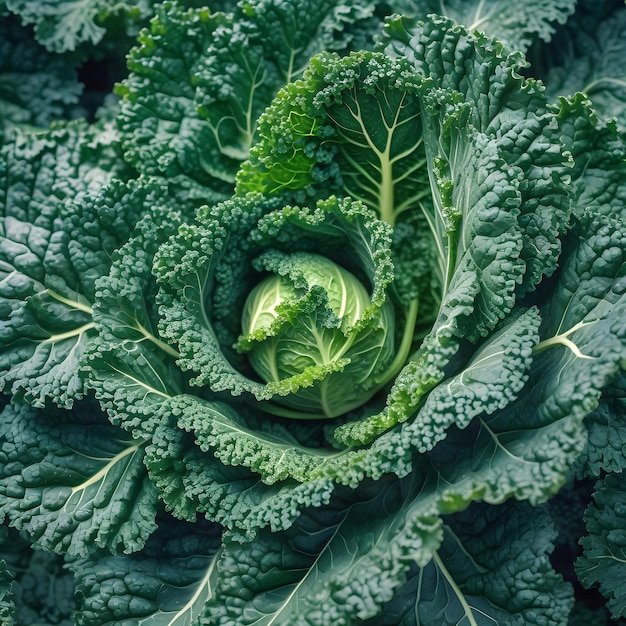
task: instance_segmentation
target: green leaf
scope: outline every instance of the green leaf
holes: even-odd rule
[[[325,197],[332,193],[340,193],[359,200],[377,212],[382,220],[394,225],[400,214],[412,207],[418,207],[430,193],[422,136],[422,123],[418,87],[406,74],[407,66],[399,61],[390,61],[382,55],[363,51],[344,57],[323,53],[313,58],[302,78],[283,89],[259,121],[260,140],[251,151],[251,161],[238,175],[238,193],[253,190],[271,194],[307,188],[307,196],[315,193]]]
[[[413,566],[406,582],[392,602],[385,606],[381,615],[364,623],[368,625],[438,626],[442,624],[460,624],[465,622],[478,626],[487,626],[497,623],[521,626],[530,625],[555,626],[565,623],[572,601],[572,590],[552,568],[549,557],[552,550],[555,533],[549,517],[543,509],[531,507],[527,504],[510,501],[500,506],[472,505],[465,511],[445,518],[442,544],[429,564],[421,568]]]
[[[146,465],[151,479],[157,487],[167,510],[179,518],[193,522],[199,513],[214,521],[224,525],[230,535],[239,541],[249,541],[259,529],[268,526],[274,531],[288,528],[306,507],[327,505],[334,486],[330,480],[322,477],[298,484],[288,480],[265,484],[259,476],[242,465],[262,463],[264,457],[254,458],[256,452],[254,445],[258,440],[271,442],[276,448],[274,475],[280,474],[284,468],[281,454],[304,443],[278,428],[259,425],[261,433],[248,439],[244,430],[233,422],[228,423],[218,411],[220,406],[200,404],[194,397],[181,396],[166,404],[159,424],[146,451]],[[193,419],[202,420],[203,416],[216,421],[215,431],[223,436],[220,459],[212,454],[207,443],[210,439],[209,425],[204,424],[205,431],[200,433],[198,446],[184,428],[193,426]],[[235,466],[223,463],[224,456],[229,453],[234,455]],[[244,458],[246,463],[236,463]]]
[[[2,365],[0,369],[0,387],[20,396],[35,406],[42,406],[48,397],[61,406],[69,407],[83,392],[83,385],[77,374],[80,356],[93,334],[92,306],[95,279],[109,267],[111,253],[124,240],[137,217],[134,211],[117,206],[117,211],[97,211],[87,198],[124,170],[116,164],[116,135],[109,135],[107,129],[76,122],[54,128],[40,135],[16,134],[14,141],[5,145],[0,157],[2,163],[0,201],[3,208],[0,217],[0,326]]]
[[[128,55],[129,76],[116,88],[118,95],[122,96],[121,111],[117,118],[124,148],[124,158],[142,174],[163,178],[170,186],[172,193],[177,193],[181,205],[191,205],[190,210],[196,209],[198,198],[217,200],[228,196],[232,187],[227,171],[234,166],[229,160],[215,159],[207,147],[215,145],[211,129],[196,111],[194,77],[203,61],[203,57],[212,40],[214,30],[222,26],[227,16],[220,13],[211,14],[207,8],[186,8],[175,2],[165,2],[155,7],[155,15],[149,27],[141,31],[137,45]]]
[[[259,274],[251,271],[257,257],[266,250],[276,248],[288,253],[311,251],[319,241],[328,256],[364,278],[370,290],[369,303],[357,322],[365,329],[386,302],[386,288],[392,279],[389,226],[375,219],[374,215],[359,203],[331,198],[310,210],[287,206],[275,211],[269,211],[281,205],[276,198],[264,199],[256,193],[221,203],[211,211],[207,207],[198,212],[198,224],[181,228],[178,235],[160,249],[155,262],[155,273],[160,284],[161,320],[160,331],[165,340],[179,349],[178,366],[195,374],[190,383],[196,386],[209,386],[214,393],[228,391],[234,396],[245,394],[258,400],[269,400],[278,394],[295,393],[319,378],[319,372],[314,368],[304,370],[302,374],[276,383],[260,384],[244,358],[232,349],[241,333],[240,320],[246,298],[259,279],[263,268],[259,266]],[[304,237],[310,238],[307,244],[301,245]]]
[[[586,459],[584,470],[587,474],[599,478],[603,472],[620,472],[626,469],[626,376],[623,375],[605,390],[600,400],[599,406],[586,418],[586,425],[589,432]]]
[[[555,532],[547,513],[518,502],[494,507],[478,505],[440,520],[436,512],[436,500],[444,495],[444,487],[425,486],[417,476],[398,483],[383,481],[365,490],[371,497],[355,499],[354,494],[340,493],[325,509],[306,512],[292,528],[280,534],[263,532],[249,545],[226,541],[218,568],[215,594],[207,606],[206,616],[211,624],[223,625],[235,620],[241,624],[289,624],[295,622],[320,626],[330,623],[405,624],[455,624],[465,616],[469,623],[561,624],[571,604],[571,590],[551,568],[549,557]]]
[[[508,183],[501,191],[501,184],[492,190],[498,195],[504,190],[506,200],[513,203],[507,210],[518,210],[517,219],[522,236],[522,249],[518,259],[527,265],[522,284],[515,289],[520,295],[532,290],[543,278],[554,272],[560,250],[560,236],[565,232],[571,211],[568,182],[568,157],[563,148],[553,113],[548,108],[542,85],[533,79],[523,79],[520,73],[525,64],[522,55],[507,52],[498,42],[491,41],[477,33],[470,33],[445,18],[433,18],[421,22],[405,17],[388,19],[380,47],[388,56],[407,59],[418,75],[433,80],[435,85],[450,94],[445,99],[435,91],[426,100],[429,106],[424,140],[429,162],[436,211],[441,213],[438,233],[452,226],[468,200],[476,191],[472,184],[467,193],[457,179],[463,180],[462,158],[456,158],[456,151],[461,148],[460,156],[471,154],[476,133],[496,142],[495,157],[503,160],[501,181]],[[517,200],[511,194],[511,186],[517,187]],[[490,204],[490,195],[483,199],[485,206]],[[450,255],[439,252],[440,259]],[[439,139],[443,140],[440,152]]]
[[[136,19],[147,14],[150,4],[145,0],[130,0],[121,2],[110,0],[47,0],[40,2],[29,0],[4,0],[8,9],[19,16],[24,24],[34,24],[36,39],[49,50],[57,53],[75,49],[79,45],[84,42],[95,44],[100,42],[105,33],[103,23],[111,14],[124,13]]]
[[[477,30],[506,44],[509,49],[525,52],[537,38],[548,42],[553,36],[556,24],[563,24],[575,10],[576,0],[532,0],[521,3],[512,3],[505,0],[448,0],[444,3],[437,0],[393,0],[391,4],[394,12],[423,17],[430,13],[442,14],[460,24],[470,31]]]
[[[83,555],[96,548],[106,548],[114,552],[129,552],[140,549],[155,527],[154,519],[157,503],[156,489],[147,479],[143,460],[145,441],[133,439],[107,422],[105,416],[95,407],[84,401],[81,412],[56,409],[39,410],[26,406],[9,405],[3,410],[0,431],[0,454],[2,458],[2,472],[0,476],[0,509],[19,530],[29,535],[32,544],[43,549],[70,555]]]
[[[0,619],[5,626],[14,626],[14,618],[15,606],[12,594],[13,576],[4,560],[0,560]],[[0,538],[0,549],[4,553],[2,542],[6,540],[6,533],[2,532]]]
[[[626,8],[623,3],[589,3],[580,3],[575,15],[563,26],[559,28],[551,44],[540,49],[533,61],[533,73],[544,81],[549,95],[555,100],[560,96],[582,92],[589,98],[600,118],[616,118],[622,128],[626,125],[626,72],[623,62],[626,46],[623,35],[626,24]]]
[[[274,0],[247,0],[215,30],[196,77],[198,111],[208,121],[215,139],[211,159],[231,157],[236,165],[246,159],[255,134],[259,116],[281,87],[299,77],[311,57],[323,50],[340,48],[343,44],[341,31],[350,29],[353,21],[365,19],[373,13],[374,5],[363,7],[352,1],[342,2],[338,0],[293,0],[287,3]]]
[[[75,559],[69,564],[76,577],[78,608],[75,618],[77,625],[120,626],[140,626],[148,624],[156,626],[187,626],[197,624],[205,603],[212,597],[216,583],[216,564],[221,557],[219,526],[200,522],[190,525],[161,516],[159,520],[159,528],[141,552],[130,555],[111,555],[97,552],[84,558]]]
[[[250,0],[239,4],[229,13],[212,12],[207,8],[189,8],[186,3],[166,2],[156,7],[156,15],[149,28],[141,32],[138,46],[131,51],[128,61],[130,74],[116,90],[123,98],[119,124],[124,137],[125,156],[141,173],[163,177],[177,191],[180,204],[220,201],[231,195],[237,170],[248,154],[259,114],[270,102],[280,87],[299,74],[310,57],[322,49],[344,47],[343,30],[349,31],[355,21],[366,20],[371,11],[355,2],[296,0],[286,3],[275,0]]]
[[[153,427],[154,416],[163,401],[186,390],[186,382],[175,362],[179,353],[161,338],[156,328],[158,320],[155,301],[157,288],[152,272],[154,255],[160,244],[176,232],[181,222],[181,216],[163,207],[167,202],[165,190],[150,183],[127,190],[119,197],[125,206],[147,214],[137,225],[126,243],[118,248],[112,258],[110,270],[101,274],[94,284],[96,290],[93,309],[94,329],[97,335],[84,353],[80,374],[88,388],[92,389],[113,423],[120,425],[137,437],[148,436]]]
[[[56,120],[84,115],[84,110],[79,104],[82,87],[78,80],[77,72],[78,60],[68,55],[58,55],[49,53],[32,40],[29,32],[10,18],[0,18],[0,101],[1,105],[0,126],[7,128],[13,125],[22,125],[46,127]]]
[[[488,414],[506,407],[516,396],[526,381],[532,361],[532,349],[537,342],[540,319],[536,310],[531,309],[510,320],[480,345],[468,363],[455,375],[450,376],[432,389],[435,381],[427,382],[419,389],[415,368],[409,366],[399,374],[388,396],[386,409],[379,414],[340,426],[333,433],[336,439],[347,445],[362,445],[371,442],[376,436],[411,417],[411,423],[403,427],[402,445],[424,452],[432,448],[443,438],[448,427],[453,424],[463,428],[478,414]],[[425,400],[421,396],[430,391]]]
[[[76,608],[73,595],[74,591],[74,582],[72,573],[67,570],[63,558],[56,554],[33,548],[27,539],[21,537],[15,529],[8,529],[8,535],[0,549],[12,576],[11,595],[8,599],[10,604],[10,613],[13,617],[14,623],[0,608],[0,614],[4,619],[1,624],[30,624],[69,626],[73,625],[72,616]]]
[[[625,473],[617,473],[608,475],[597,483],[593,502],[585,512],[585,520],[589,534],[581,539],[584,554],[576,562],[576,571],[581,582],[588,588],[597,587],[607,600],[607,605],[614,618],[626,617],[626,540],[624,533],[626,512],[624,506]]]
[[[614,217],[623,221],[626,217],[626,134],[612,121],[599,118],[588,98],[581,93],[569,99],[561,98],[559,102],[559,122],[562,140],[566,149],[573,155],[573,164],[570,172],[574,191],[574,213],[580,216],[587,210]]]

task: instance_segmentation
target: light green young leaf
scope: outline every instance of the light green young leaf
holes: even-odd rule
[[[191,525],[162,516],[159,520],[159,527],[141,552],[129,555],[114,555],[98,552],[70,562],[70,568],[75,572],[78,603],[76,623],[81,625],[116,626],[190,626],[197,623],[205,604],[213,595],[216,584],[216,566],[221,556],[219,526],[198,522]]]
[[[9,405],[3,410],[0,431],[2,470],[0,476],[0,510],[16,528],[29,535],[33,544],[42,549],[70,555],[84,555],[96,548],[106,548],[113,552],[131,552],[142,548],[147,538],[155,528],[154,518],[157,507],[157,492],[147,477],[143,461],[145,441],[133,439],[109,423],[97,407],[84,401],[80,412],[57,409],[38,410],[24,405]]]
[[[244,395],[259,400],[274,400],[280,405],[280,397],[310,386],[328,373],[325,368],[307,367],[301,374],[273,383],[261,384],[244,358],[232,349],[241,334],[241,315],[245,300],[266,269],[255,261],[260,254],[275,248],[287,253],[312,251],[317,246],[322,247],[326,255],[362,276],[369,293],[369,305],[363,310],[357,323],[366,329],[377,324],[376,313],[387,303],[386,289],[392,279],[393,268],[390,256],[390,228],[359,203],[331,198],[312,209],[287,206],[274,211],[281,206],[278,198],[264,198],[257,193],[224,202],[210,211],[207,206],[199,211],[198,223],[181,228],[178,235],[160,249],[155,262],[155,273],[162,290],[159,295],[161,322],[159,329],[164,339],[179,350],[179,366],[194,373],[191,383],[196,386],[207,386],[215,393],[227,391],[234,396]]]
[[[387,59],[382,55],[362,51],[343,57],[325,52],[313,58],[302,79],[286,86],[259,120],[259,140],[251,150],[251,160],[238,174],[238,193],[255,190],[269,195],[287,191],[296,200],[305,191],[304,197],[314,195],[326,197],[331,193],[346,195],[361,201],[376,212],[382,220],[394,225],[400,220],[399,215],[410,209],[414,211],[430,194],[422,134],[422,121],[418,89],[421,81],[411,81],[404,63]]]

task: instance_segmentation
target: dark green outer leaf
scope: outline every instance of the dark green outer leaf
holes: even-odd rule
[[[17,24],[15,19],[1,17],[0,25],[0,127],[4,126],[6,131],[11,125],[22,125],[46,127],[56,120],[77,117],[86,113],[78,103],[83,87],[78,81],[77,71],[78,59],[65,55],[52,54],[44,50],[32,39],[29,31]]]
[[[496,507],[478,503],[461,512],[444,518],[443,541],[433,560],[423,567],[412,566],[406,583],[400,588],[393,601],[385,606],[380,616],[366,622],[367,626],[434,626],[459,624],[465,622],[486,626],[496,623],[524,626],[528,624],[557,626],[564,623],[572,602],[571,589],[552,569],[549,558],[555,531],[545,510],[512,500]]]
[[[625,479],[626,473],[609,474],[597,483],[593,502],[585,513],[585,520],[589,534],[581,539],[584,553],[576,562],[576,571],[581,582],[587,587],[598,587],[607,600],[607,605],[614,618],[626,617],[626,538],[623,531],[626,526],[626,511],[624,505]]]
[[[73,50],[85,41],[94,44],[99,43],[106,32],[102,22],[113,14],[122,13],[134,20],[149,14],[149,2],[145,0],[126,0],[122,2],[110,0],[90,0],[86,2],[79,0],[65,0],[59,3],[37,2],[30,0],[4,0],[8,9],[19,16],[24,24],[34,24],[36,39],[49,50],[57,53]]]
[[[491,37],[503,42],[509,49],[525,52],[537,38],[548,42],[554,33],[556,22],[563,24],[575,10],[575,0],[526,0],[520,3],[512,3],[507,0],[447,0],[443,2],[436,0],[392,0],[390,3],[394,12],[421,17],[431,13],[443,14],[471,31],[476,29]]]
[[[518,177],[520,198],[518,222],[523,235],[523,247],[520,257],[528,265],[523,282],[517,289],[518,295],[530,291],[546,276],[555,270],[560,247],[559,237],[565,232],[571,211],[565,154],[558,135],[553,114],[547,111],[547,101],[541,84],[534,80],[523,79],[519,73],[525,62],[518,53],[509,53],[497,42],[491,41],[477,33],[469,33],[446,18],[433,18],[422,22],[406,18],[393,18],[388,21],[380,46],[388,56],[406,58],[419,75],[433,79],[435,86],[456,94],[456,107],[464,109],[464,124],[497,141],[499,157],[516,170],[512,178]],[[441,127],[432,129],[430,139],[424,138],[432,162],[437,155],[437,138],[445,133],[445,115],[435,122]],[[445,142],[443,156],[448,159],[453,152]],[[465,128],[466,141],[472,141],[471,134]],[[452,184],[456,185],[456,179],[451,177]]]
[[[569,99],[561,98],[559,102],[559,126],[561,138],[565,147],[573,155],[573,165],[571,172],[574,195],[574,213],[581,217],[586,210],[617,218],[624,222],[626,217],[626,132],[618,127],[614,121],[601,119],[594,110],[592,102],[581,93]]]
[[[586,423],[589,433],[589,437],[586,456],[583,468],[585,475],[600,477],[603,472],[621,472],[626,469],[626,376],[622,375],[615,383],[606,389],[603,394],[597,409],[586,418]]]
[[[342,30],[348,30],[355,21],[363,20],[371,15],[374,9],[373,3],[355,3],[351,0],[293,0],[289,2],[278,2],[274,0],[248,0],[215,31],[195,77],[198,111],[209,124],[216,141],[215,158],[233,158],[235,165],[245,160],[254,137],[259,116],[281,87],[299,77],[311,57],[323,50],[335,49],[344,45]]]
[[[279,535],[263,531],[250,545],[226,542],[218,569],[218,584],[206,610],[206,624],[289,624],[298,623],[321,626],[328,624],[416,624],[409,616],[420,615],[420,624],[455,624],[465,615],[480,625],[500,621],[513,624],[562,624],[571,603],[570,590],[552,570],[548,557],[555,532],[546,513],[519,502],[495,507],[483,505],[447,517],[444,524],[435,513],[438,487],[414,477],[395,483],[384,480],[364,488],[371,496],[358,504],[350,494],[338,494],[327,508],[306,512],[291,529]],[[460,510],[467,505],[459,501]]]
[[[0,316],[3,322],[0,326],[2,365],[0,372],[0,387],[23,397],[35,406],[42,406],[47,398],[67,408],[84,390],[77,374],[78,359],[92,334],[91,306],[93,299],[95,279],[108,268],[111,254],[127,235],[137,216],[133,210],[98,212],[87,198],[109,182],[113,176],[127,173],[116,161],[118,147],[115,135],[104,128],[77,122],[57,127],[40,135],[17,134],[2,150],[0,176],[0,278]]]
[[[188,626],[197,623],[205,604],[214,593],[216,564],[221,557],[219,527],[198,521],[191,525],[162,516],[159,520],[159,528],[141,552],[131,555],[112,555],[104,553],[95,553],[84,559],[73,560],[69,565],[75,573],[77,585],[78,611],[75,617],[77,626]]]
[[[135,440],[109,424],[97,408],[83,401],[82,412],[56,409],[38,410],[30,407],[9,405],[3,410],[0,431],[0,454],[2,458],[0,480],[0,510],[16,528],[28,534],[33,544],[42,549],[70,555],[83,555],[96,548],[106,548],[114,552],[139,550],[155,527],[154,517],[157,506],[157,495],[154,487],[147,479],[143,462],[145,441]]]
[[[228,170],[234,166],[228,159],[216,158],[216,154],[207,149],[215,144],[210,127],[199,116],[196,110],[193,78],[212,39],[213,31],[228,19],[223,13],[210,14],[207,8],[197,9],[184,7],[175,2],[167,2],[156,6],[156,14],[149,28],[141,31],[137,45],[128,55],[129,76],[117,88],[118,95],[122,96],[121,111],[117,118],[124,148],[124,156],[141,174],[165,178],[172,192],[178,195],[181,206],[192,204],[191,209],[195,209],[199,198],[215,200],[227,197],[230,192]]]
[[[582,92],[590,99],[599,117],[604,119],[615,118],[623,129],[626,125],[626,70],[623,62],[626,46],[623,35],[626,28],[626,8],[619,0],[615,2],[579,2],[576,12],[564,26],[560,27],[550,45],[541,47],[533,57],[532,73],[545,83],[548,95],[555,100],[561,96],[572,96],[577,92]]]
[[[0,617],[1,623],[5,626],[12,626],[15,624],[13,617],[15,609],[14,603],[11,592],[13,580],[13,577],[4,560],[0,560]],[[0,542],[4,540],[4,536],[1,537]]]

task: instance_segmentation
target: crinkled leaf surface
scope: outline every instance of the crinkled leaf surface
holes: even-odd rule
[[[351,0],[295,0],[287,3],[274,0],[249,0],[225,19],[214,32],[208,49],[204,55],[195,81],[198,86],[197,99],[200,114],[208,121],[215,140],[215,148],[207,155],[206,160],[231,157],[236,165],[246,159],[255,134],[258,117],[280,88],[300,76],[310,58],[320,51],[342,48],[345,44],[343,31],[373,14],[373,3],[358,3]]]
[[[37,41],[49,50],[57,53],[75,49],[84,42],[97,44],[105,34],[104,21],[112,15],[123,14],[137,20],[150,14],[150,3],[146,0],[130,0],[121,2],[110,0],[44,0],[40,2],[31,0],[5,0],[6,8],[19,16],[24,24],[34,24]]]
[[[555,532],[548,515],[525,504],[515,503],[493,507],[478,504],[463,512],[440,519],[435,513],[439,496],[430,491],[434,484],[423,485],[417,476],[396,483],[384,481],[368,488],[371,498],[359,502],[345,493],[323,510],[306,512],[290,530],[280,534],[262,532],[251,544],[226,543],[219,564],[215,594],[207,606],[208,623],[281,624],[299,623],[322,626],[329,623],[414,624],[470,623],[561,624],[571,603],[569,588],[552,569],[548,558]]]
[[[551,44],[541,48],[532,66],[533,72],[545,82],[549,95],[555,99],[560,95],[584,92],[590,99],[601,118],[617,118],[622,128],[626,125],[626,73],[623,60],[626,49],[623,34],[626,27],[626,7],[620,2],[608,3],[581,2],[578,11],[564,26],[559,28]]]
[[[419,75],[435,79],[436,86],[449,91],[451,100],[438,103],[441,96],[433,94],[430,99],[430,113],[441,107],[440,113],[429,119],[424,141],[429,158],[435,210],[447,217],[444,226],[458,218],[459,213],[470,195],[458,186],[455,165],[460,166],[464,162],[456,157],[457,146],[469,150],[465,143],[474,144],[471,129],[497,140],[498,155],[509,167],[501,167],[507,185],[518,184],[519,204],[518,224],[523,234],[523,247],[519,257],[528,265],[521,286],[516,287],[519,294],[532,290],[546,276],[554,271],[560,250],[559,236],[565,231],[571,209],[567,180],[566,155],[557,132],[553,114],[546,110],[546,98],[540,83],[520,77],[523,58],[514,52],[510,54],[497,43],[453,25],[448,19],[436,18],[422,22],[405,17],[388,20],[380,48],[389,56],[407,59]],[[437,142],[440,137],[445,138],[440,155]],[[454,256],[455,252],[451,245],[442,247]],[[450,205],[451,196],[456,203]]]
[[[581,93],[569,99],[561,98],[560,103],[559,124],[562,140],[566,148],[573,156],[573,166],[570,170],[574,192],[574,212],[580,216],[587,210],[615,217],[623,221],[626,216],[626,132],[618,127],[614,120],[604,120],[598,116],[588,98]]]
[[[124,136],[125,156],[140,172],[166,178],[169,184],[180,186],[179,201],[224,199],[231,194],[237,169],[245,158],[256,129],[257,118],[283,84],[298,74],[311,56],[326,47],[343,47],[341,32],[371,13],[354,2],[296,0],[288,3],[271,0],[254,0],[237,5],[232,12],[212,12],[206,7],[194,9],[175,2],[166,2],[155,7],[156,15],[149,28],[140,33],[139,44],[129,55],[130,74],[117,89],[123,100],[119,124]]]
[[[181,223],[180,215],[163,208],[163,189],[149,184],[143,188],[143,193],[127,194],[124,198],[126,206],[136,206],[139,213],[149,213],[129,236],[129,241],[117,249],[109,271],[96,281],[93,312],[94,328],[97,334],[83,356],[81,374],[89,388],[94,390],[97,398],[113,423],[121,425],[136,437],[146,436],[151,430],[152,418],[159,414],[159,406],[164,400],[181,393],[186,387],[184,378],[176,364],[177,351],[161,339],[156,328],[158,317],[155,309],[156,285],[151,272],[154,255],[159,245],[175,232]]]
[[[14,19],[3,16],[0,20],[0,125],[6,127],[17,124],[45,127],[55,120],[79,116],[84,113],[78,101],[83,88],[78,81],[77,70],[78,61],[66,55],[58,55],[52,54],[43,49],[30,38],[30,33],[24,28],[18,25]]]
[[[2,150],[0,237],[0,314],[3,320],[0,330],[1,344],[0,387],[23,396],[31,405],[42,406],[48,397],[61,406],[70,406],[74,398],[82,395],[83,385],[77,375],[78,359],[93,333],[92,310],[95,280],[110,263],[110,255],[125,238],[137,215],[131,210],[96,212],[86,197],[108,183],[115,174],[126,172],[115,161],[118,137],[107,128],[89,127],[82,121],[58,127],[41,135],[18,134]]]
[[[70,555],[83,555],[97,547],[106,548],[114,552],[130,552],[140,549],[155,527],[154,518],[157,505],[157,495],[154,487],[147,478],[143,460],[145,441],[133,439],[109,423],[96,406],[83,403],[80,412],[57,409],[38,410],[25,405],[17,406],[9,405],[3,410],[0,431],[0,454],[2,458],[2,472],[0,476],[0,510],[16,528],[28,534],[33,544],[43,549]]]
[[[72,616],[76,608],[73,595],[74,591],[74,582],[72,573],[67,570],[62,556],[32,547],[27,539],[19,535],[15,529],[3,527],[9,532],[0,549],[12,576],[11,595],[14,608],[12,612],[14,623],[0,612],[5,621],[1,621],[3,625],[24,624],[55,624],[59,626],[73,626]]]
[[[509,49],[525,52],[537,38],[548,42],[554,33],[556,24],[563,24],[574,11],[576,4],[574,0],[527,0],[517,3],[512,3],[505,0],[395,0],[391,3],[394,12],[421,17],[431,13],[445,15],[470,30],[477,30],[506,44]]]
[[[185,196],[196,198],[202,194],[220,198],[229,193],[228,179],[223,172],[224,163],[203,154],[213,141],[210,128],[199,116],[196,110],[193,77],[211,40],[212,33],[227,17],[222,13],[211,14],[207,8],[198,9],[181,7],[174,1],[155,6],[156,13],[149,27],[140,32],[137,45],[128,55],[129,76],[117,87],[117,92],[122,98],[122,108],[117,120],[122,135],[124,158],[145,175],[164,177],[173,189],[182,189]]]
[[[582,538],[583,554],[576,562],[576,571],[581,582],[587,587],[599,586],[600,591],[607,600],[607,606],[615,618],[626,617],[626,536],[624,532],[626,525],[626,512],[624,507],[625,473],[611,473],[597,483],[594,500],[585,513],[588,535]]]
[[[586,418],[586,424],[589,431],[589,437],[584,471],[588,474],[595,477],[601,476],[602,472],[622,472],[626,467],[626,378],[623,374],[619,379],[604,391],[598,407]]]
[[[511,501],[501,506],[474,505],[460,513],[444,518],[443,540],[430,563],[422,568],[412,564],[406,583],[401,587],[393,601],[385,606],[381,615],[365,622],[369,625],[433,626],[468,623],[484,626],[500,623],[522,626],[529,624],[555,625],[564,623],[572,602],[571,589],[552,568],[549,558],[555,534],[550,518],[543,509],[531,507],[525,503]]]
[[[192,525],[160,516],[158,529],[141,552],[130,555],[112,555],[98,552],[85,558],[73,560],[70,565],[76,576],[78,606],[76,625],[97,624],[101,626],[189,626],[197,623],[205,604],[213,595],[216,584],[217,563],[221,557],[219,526],[198,522]]]
[[[14,601],[12,595],[12,591],[13,577],[5,561],[0,559],[0,620],[7,626],[14,626],[14,620],[13,618],[15,609]],[[4,527],[0,529],[0,549],[3,553],[2,544],[6,539],[7,533]]]

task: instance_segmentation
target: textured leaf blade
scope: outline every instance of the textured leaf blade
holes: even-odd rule
[[[623,35],[626,24],[626,9],[621,2],[601,4],[591,3],[580,3],[574,16],[564,26],[559,28],[551,44],[542,48],[533,63],[535,73],[545,82],[548,94],[555,99],[559,96],[579,92],[586,94],[601,118],[616,118],[623,129],[626,124],[625,104],[626,100],[626,75],[623,62],[626,46]]]
[[[589,534],[582,538],[583,554],[576,562],[576,571],[582,583],[589,588],[598,587],[607,600],[607,605],[614,618],[626,617],[626,565],[626,544],[623,531],[625,523],[624,498],[624,473],[616,473],[607,476],[597,483],[593,502],[587,509],[584,516]]]
[[[152,428],[152,416],[164,401],[186,389],[186,382],[175,362],[179,352],[161,338],[157,329],[156,283],[152,274],[152,265],[155,253],[161,243],[176,232],[181,223],[181,215],[163,208],[165,190],[148,185],[145,189],[122,196],[126,206],[137,206],[140,213],[147,213],[146,217],[139,222],[126,243],[117,249],[107,273],[97,278],[93,317],[97,336],[84,354],[80,373],[87,386],[92,389],[113,423],[121,425],[138,437],[146,436]]]
[[[44,549],[72,555],[83,555],[96,547],[105,547],[115,552],[139,550],[153,530],[157,498],[154,487],[147,480],[143,459],[144,441],[132,439],[107,423],[96,407],[84,407],[81,414],[57,409],[44,412],[27,406],[17,407],[10,405],[3,410],[1,436],[3,468],[0,484],[2,491],[2,510],[16,527],[29,535],[33,543]]]
[[[113,2],[109,0],[63,0],[59,2],[34,2],[30,0],[7,0],[6,5],[13,12],[19,15],[24,24],[35,24],[36,39],[49,50],[57,53],[74,50],[81,44],[85,42],[96,44],[100,42],[105,33],[105,28],[101,23],[112,14],[123,13],[136,19],[149,14],[149,6],[145,0],[130,0],[123,2]]]
[[[499,506],[473,505],[465,511],[445,518],[442,544],[429,564],[421,568],[413,565],[407,580],[392,602],[385,606],[380,616],[364,623],[370,625],[437,626],[441,624],[474,624],[478,626],[490,626],[497,622],[519,626],[545,624],[554,626],[564,623],[572,602],[571,589],[552,568],[549,558],[555,533],[549,517],[542,508],[534,509],[525,503],[509,502]]]
[[[115,175],[126,171],[115,164],[116,136],[108,136],[105,129],[78,122],[61,126],[41,135],[16,134],[13,141],[5,145],[1,156],[4,166],[2,172],[3,190],[0,194],[3,210],[0,220],[0,307],[3,363],[0,372],[0,386],[23,397],[35,406],[43,406],[47,397],[67,408],[83,391],[82,382],[77,375],[77,366],[82,352],[93,334],[92,305],[95,278],[110,262],[110,255],[127,233],[135,218],[133,211],[99,214],[81,203],[91,192],[95,193]]]
[[[470,30],[479,30],[488,36],[499,40],[506,44],[509,49],[525,52],[537,38],[548,42],[554,33],[556,24],[563,24],[575,10],[575,2],[571,0],[533,0],[518,4],[513,4],[504,0],[449,0],[444,3],[433,0],[397,0],[392,4],[395,12],[422,17],[430,13],[443,14]]]
[[[216,564],[220,557],[219,527],[198,522],[192,526],[163,517],[159,521],[159,529],[141,552],[130,555],[113,555],[98,553],[84,559],[73,560],[69,565],[75,572],[79,602],[76,623],[81,626],[96,623],[102,626],[189,626],[198,624],[204,605],[211,597],[216,583],[215,576]]]

